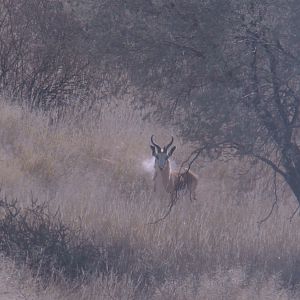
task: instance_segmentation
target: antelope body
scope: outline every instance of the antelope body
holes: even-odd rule
[[[154,191],[156,191],[158,181],[161,182],[165,190],[171,197],[172,200],[176,196],[177,192],[181,190],[185,190],[189,191],[190,199],[196,199],[196,189],[198,182],[198,176],[189,170],[185,170],[183,173],[171,171],[169,158],[170,158],[177,146],[173,146],[169,151],[169,149],[173,143],[173,136],[171,142],[162,148],[158,144],[154,142],[153,138],[153,134],[151,137],[151,143],[150,147],[153,155],[155,159],[155,171],[153,181],[154,179]]]

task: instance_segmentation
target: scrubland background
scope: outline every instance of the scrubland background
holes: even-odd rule
[[[171,213],[165,220],[154,225],[148,224],[162,216],[168,205],[168,198],[154,194],[152,190],[151,173],[143,167],[150,158],[149,138],[152,133],[157,134],[157,140],[164,142],[173,130],[140,120],[140,116],[126,105],[117,107],[112,110],[104,108],[101,119],[87,115],[80,121],[74,121],[74,113],[66,114],[64,119],[54,125],[49,124],[49,113],[33,113],[23,108],[7,103],[1,98],[0,130],[1,134],[1,169],[0,176],[2,193],[11,198],[17,198],[21,206],[26,207],[32,196],[41,201],[47,201],[52,209],[59,207],[63,221],[71,226],[81,223],[81,229],[86,236],[93,235],[94,242],[99,241],[107,251],[115,251],[115,256],[108,261],[110,273],[102,276],[91,276],[87,281],[66,282],[52,280],[45,288],[38,276],[31,277],[26,263],[15,265],[14,258],[1,257],[1,279],[0,292],[2,299],[297,299],[299,278],[299,218],[288,221],[296,206],[287,191],[280,191],[285,197],[274,211],[272,216],[263,224],[258,224],[268,213],[274,200],[272,188],[269,192],[263,177],[253,182],[248,175],[240,176],[244,165],[237,161],[208,163],[200,161],[192,169],[200,176],[196,202],[181,197]],[[177,166],[190,150],[178,137],[175,143],[178,149],[174,156]]]
[[[300,123],[299,44],[299,1],[270,1],[128,0],[75,1],[53,0],[0,0],[0,300],[39,299],[91,299],[179,299],[300,299],[300,220],[297,208],[300,201],[300,149],[298,145]],[[181,195],[167,217],[156,223],[167,212],[170,200],[166,194],[153,192],[153,161],[149,144],[152,133],[159,144],[164,145],[174,136],[175,151],[171,163],[175,170],[193,153],[198,155],[190,168],[198,175],[197,202]]]

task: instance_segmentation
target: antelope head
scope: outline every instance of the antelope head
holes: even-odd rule
[[[151,138],[151,143],[150,147],[152,151],[152,154],[155,158],[155,163],[162,171],[169,163],[169,159],[173,153],[176,148],[176,146],[173,146],[169,151],[169,149],[173,143],[173,137],[172,137],[170,142],[165,146],[161,148],[158,144],[154,142],[154,135],[152,135]]]

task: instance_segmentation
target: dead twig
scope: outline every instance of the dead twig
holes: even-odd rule
[[[298,204],[297,208],[296,208],[289,219],[290,223],[291,223],[294,217],[299,210],[300,208],[300,204]]]
[[[278,172],[274,171],[274,177],[273,181],[274,187],[274,191],[275,199],[269,212],[266,217],[265,216],[262,220],[258,221],[258,224],[259,226],[268,220],[271,216],[274,210],[275,206],[279,207],[278,206],[278,201],[277,184],[277,173]]]
[[[154,225],[160,223],[160,222],[165,220],[170,214],[172,210],[178,199],[178,197],[177,190],[176,192],[173,197],[172,197],[168,206],[168,208],[166,212],[162,217],[158,219],[153,222],[150,222],[146,224],[148,225]]]

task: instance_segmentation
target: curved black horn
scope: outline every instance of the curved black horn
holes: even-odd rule
[[[171,141],[168,145],[164,147],[165,151],[169,150],[168,149],[172,144],[174,140],[173,136],[172,135]]]
[[[161,151],[161,147],[157,144],[155,143],[153,139],[154,135],[151,136],[151,141],[154,146],[157,147],[158,150]]]

